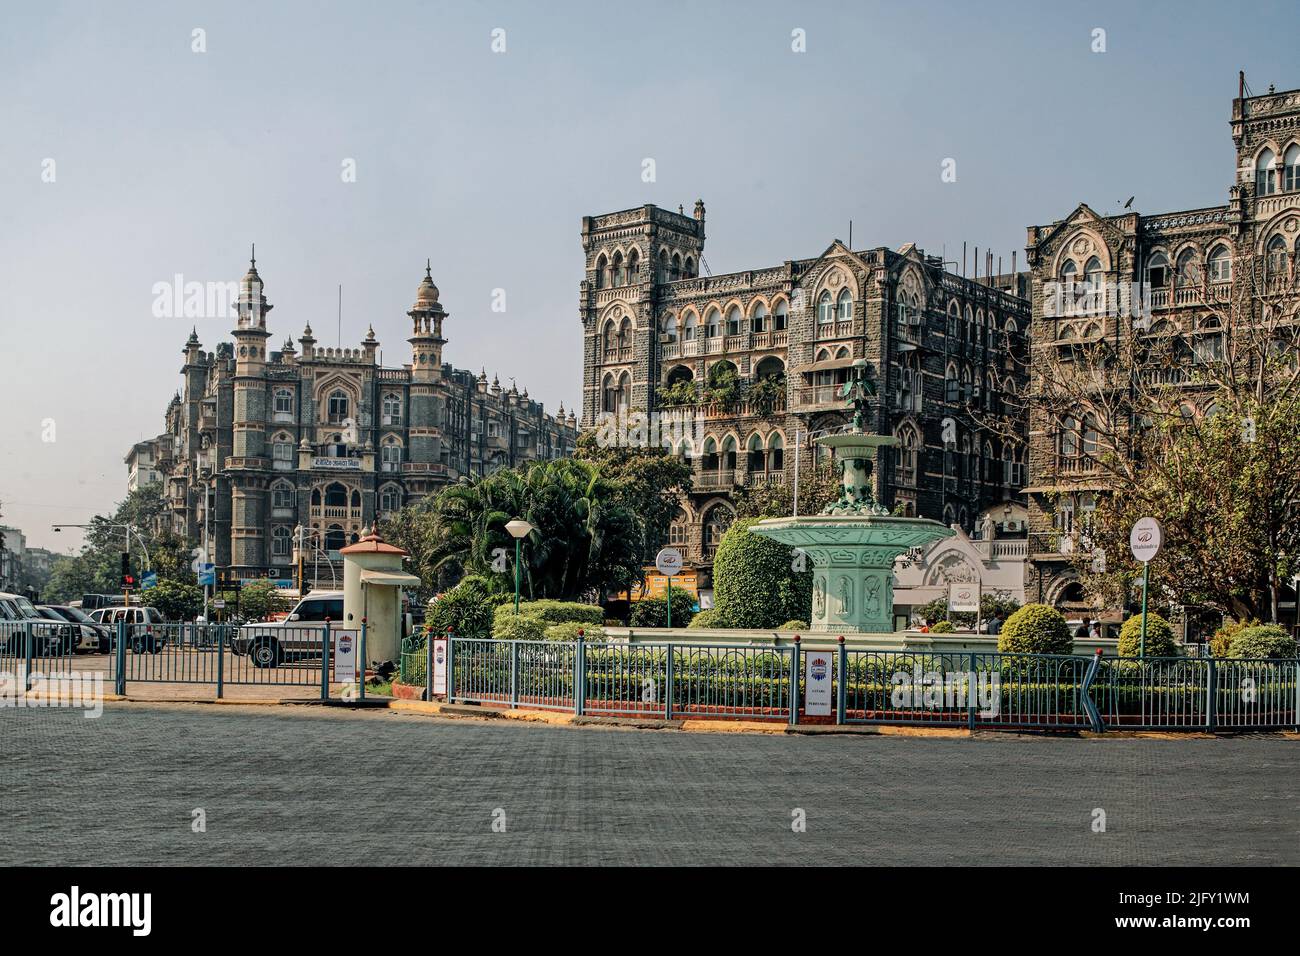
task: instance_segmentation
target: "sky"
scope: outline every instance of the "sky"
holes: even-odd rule
[[[818,255],[853,222],[854,248],[912,243],[959,260],[963,242],[1022,260],[1027,226],[1063,218],[1081,201],[1105,214],[1135,195],[1134,210],[1152,213],[1224,203],[1234,167],[1228,124],[1240,68],[1254,92],[1300,87],[1294,52],[1300,5],[1253,3],[1247,17],[1220,3],[801,2],[505,3],[179,2],[17,4],[6,10],[0,54],[0,513],[34,545],[65,552],[81,538],[50,526],[108,512],[126,493],[125,456],[134,442],[159,434],[192,323],[207,350],[229,339],[230,320],[156,315],[156,283],[237,281],[255,242],[275,348],[310,322],[322,345],[338,345],[338,285],[342,285],[342,341],[355,347],[373,323],[386,366],[409,362],[409,310],[427,258],[447,310],[445,360],[525,387],[550,410],[578,405],[581,392],[580,217],[642,205],[707,205],[706,263],[714,275]],[[955,160],[955,182],[940,177],[947,159]],[[492,310],[496,289],[505,290],[505,311]]]

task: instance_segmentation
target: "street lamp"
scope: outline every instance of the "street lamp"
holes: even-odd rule
[[[506,529],[515,540],[515,616],[519,615],[520,587],[520,575],[521,547],[522,539],[534,530],[534,526],[522,519],[514,519],[505,525]]]

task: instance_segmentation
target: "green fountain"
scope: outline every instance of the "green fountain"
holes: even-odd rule
[[[932,519],[898,517],[874,500],[872,470],[877,448],[899,444],[895,437],[868,434],[863,431],[863,414],[876,390],[864,359],[853,363],[854,376],[840,392],[854,413],[851,431],[819,437],[816,444],[833,449],[842,469],[842,496],[816,516],[796,516],[760,521],[750,530],[801,550],[813,563],[812,632],[893,634],[893,563],[902,552],[955,534],[951,529]]]

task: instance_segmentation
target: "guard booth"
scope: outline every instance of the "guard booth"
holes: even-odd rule
[[[399,659],[402,633],[403,605],[400,588],[419,586],[422,579],[403,570],[401,560],[409,554],[405,550],[385,542],[373,531],[354,544],[340,550],[344,563],[344,624],[346,628],[360,630],[364,621],[366,626],[364,642],[366,659],[362,663],[363,668],[373,662],[395,661]]]

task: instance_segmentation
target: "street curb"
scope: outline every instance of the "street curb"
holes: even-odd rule
[[[610,716],[575,716],[569,719],[569,723],[576,726],[612,726],[632,728],[636,729],[675,730],[682,730],[687,721],[679,719],[645,718]]]

